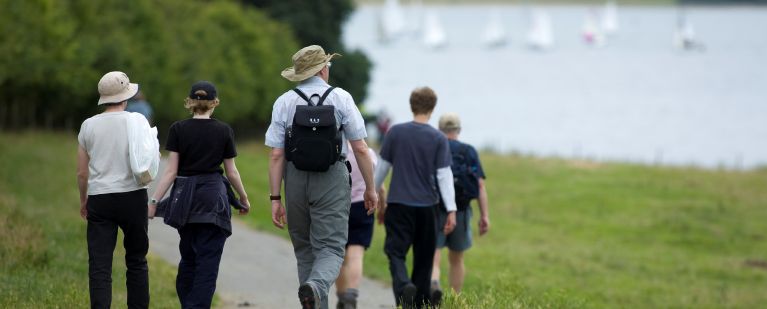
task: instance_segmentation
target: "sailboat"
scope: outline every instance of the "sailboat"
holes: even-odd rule
[[[424,45],[429,48],[435,49],[443,47],[447,45],[447,38],[446,34],[438,17],[435,12],[427,12],[424,17],[423,40]]]
[[[536,10],[532,12],[530,29],[527,38],[527,42],[529,47],[536,50],[543,50],[551,48],[553,46],[554,42],[550,17],[546,12],[540,10]]]
[[[619,28],[618,19],[617,6],[614,1],[608,1],[603,9],[602,14],[601,26],[602,30],[605,35],[610,36],[616,34]]]
[[[602,47],[606,45],[606,38],[604,34],[600,28],[597,24],[596,19],[596,13],[592,10],[586,17],[584,21],[583,30],[582,36],[585,43],[597,47]]]
[[[696,37],[695,31],[693,26],[691,22],[687,19],[684,13],[680,13],[678,19],[677,24],[677,28],[674,34],[673,39],[673,43],[675,47],[680,49],[687,50],[705,50],[705,46]]]
[[[402,34],[405,29],[405,18],[398,0],[386,0],[379,19],[378,31],[379,37],[379,41],[383,43],[389,43],[397,39]]]
[[[499,47],[505,45],[507,42],[507,35],[505,30],[501,22],[500,15],[496,12],[491,15],[488,23],[483,34],[483,41],[486,46],[491,47]]]

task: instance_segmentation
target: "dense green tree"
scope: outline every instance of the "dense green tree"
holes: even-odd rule
[[[0,54],[0,92],[7,97],[0,105],[0,128],[13,128],[45,125],[49,127],[75,127],[82,120],[97,111],[97,82],[104,73],[115,70],[125,71],[134,82],[138,82],[155,109],[155,117],[163,130],[170,122],[187,115],[183,107],[183,100],[190,85],[197,80],[210,80],[218,86],[222,106],[216,113],[216,117],[244,128],[262,128],[267,124],[274,98],[291,86],[278,75],[291,61],[283,55],[292,53],[298,47],[288,26],[273,20],[255,8],[243,6],[237,1],[141,0],[124,1],[110,0],[28,0],[24,1],[0,0]]]
[[[265,9],[275,19],[288,23],[292,28],[299,43],[304,46],[314,44],[320,45],[328,52],[337,52],[343,54],[343,58],[334,63],[331,72],[331,78],[335,84],[345,89],[351,93],[357,103],[363,103],[367,95],[367,88],[370,78],[370,69],[372,64],[365,54],[357,50],[347,50],[342,44],[342,28],[345,21],[354,10],[353,0],[242,0],[243,3]]]

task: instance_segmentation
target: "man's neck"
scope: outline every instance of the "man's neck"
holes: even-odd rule
[[[454,133],[455,132],[451,133],[447,133],[445,134],[448,139],[451,140],[458,140],[458,133]]]
[[[104,113],[120,112],[125,111],[126,104],[120,104],[119,105],[115,105],[109,106],[105,108]]]
[[[414,115],[413,121],[417,123],[427,124],[430,119],[431,113],[427,113],[429,114],[420,114]]]

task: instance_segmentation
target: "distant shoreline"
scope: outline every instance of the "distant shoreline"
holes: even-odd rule
[[[422,0],[421,3],[425,5],[469,5],[473,6],[486,5],[502,5],[525,6],[542,5],[546,6],[551,5],[562,5],[566,6],[571,5],[575,6],[586,5],[604,5],[608,0],[538,0],[534,1],[530,0]],[[713,2],[705,1],[680,3],[679,1],[671,0],[617,0],[613,1],[620,6],[678,6],[682,5],[686,6],[699,7],[767,7],[767,1],[763,0],[750,2],[746,1],[740,2]],[[354,0],[355,4],[360,5],[382,5],[386,0]],[[419,2],[414,0],[400,0],[400,5],[410,5]]]

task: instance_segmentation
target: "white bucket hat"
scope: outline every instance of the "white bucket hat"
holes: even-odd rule
[[[124,72],[114,71],[105,74],[100,80],[98,84],[98,89],[100,96],[98,103],[98,105],[113,103],[119,103],[127,100],[133,97],[137,94],[139,88],[139,84],[131,83],[128,77]]]

